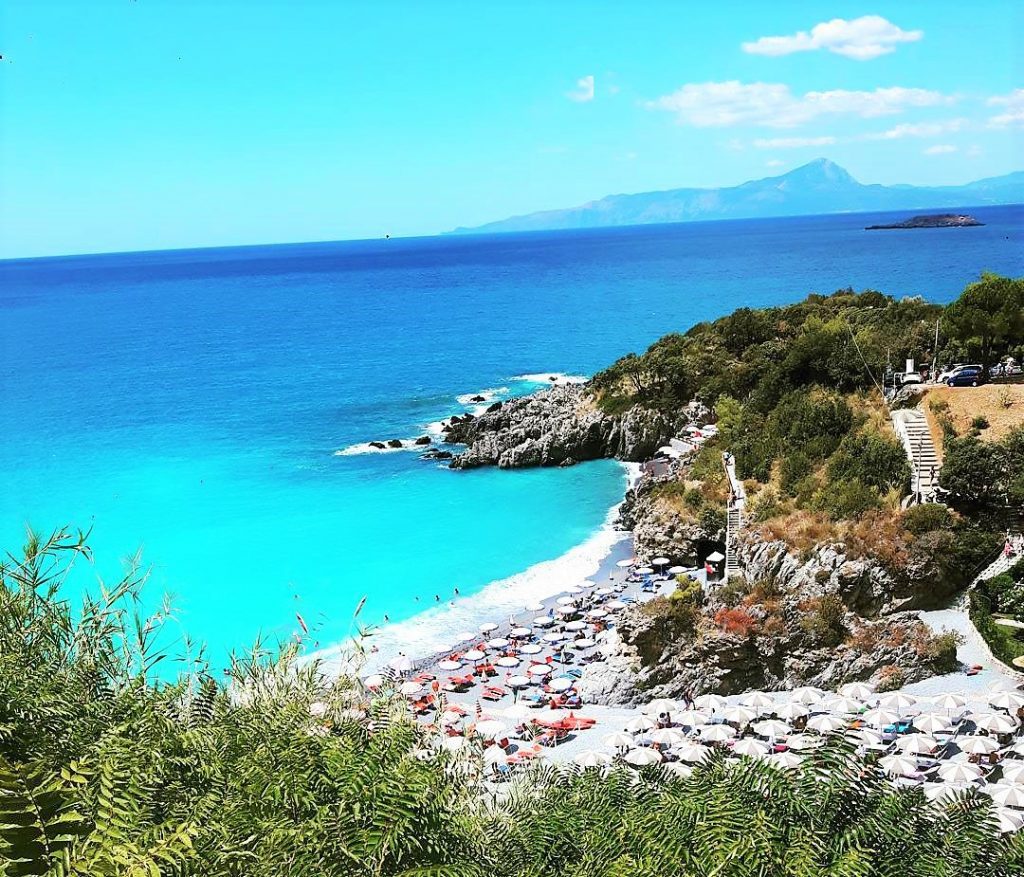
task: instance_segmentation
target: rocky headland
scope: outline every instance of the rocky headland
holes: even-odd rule
[[[867,226],[866,230],[910,229],[933,228],[964,227],[984,226],[984,224],[971,216],[962,214],[932,214],[928,215],[918,215],[904,221],[890,224],[879,224]]]

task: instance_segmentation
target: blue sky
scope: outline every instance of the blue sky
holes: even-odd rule
[[[909,3],[787,2],[643,3],[263,2],[5,0],[0,15],[0,256],[11,256],[424,234],[535,210],[570,206],[609,194],[682,186],[720,186],[778,173],[820,156],[831,158],[864,182],[931,184],[957,183],[1024,168],[1024,3],[994,1]]]

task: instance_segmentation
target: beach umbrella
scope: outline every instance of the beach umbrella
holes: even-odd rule
[[[736,754],[754,757],[759,757],[768,754],[769,750],[768,746],[764,743],[750,738],[745,738],[736,741],[731,750]]]
[[[586,613],[589,617],[601,619],[607,617],[609,613],[605,609],[599,608],[595,608],[590,610]]]
[[[701,739],[710,742],[724,742],[733,739],[736,735],[736,730],[728,725],[721,724],[705,726],[699,730]]]
[[[589,580],[583,580],[580,584],[581,589],[589,589],[594,588],[598,585],[596,582]]]
[[[583,588],[579,586],[575,585],[570,585],[564,588],[565,594],[574,595],[578,595],[583,593]]]
[[[769,719],[757,722],[752,727],[755,733],[759,736],[770,738],[777,738],[784,737],[792,732],[792,727],[785,722],[774,719]]]
[[[463,719],[463,715],[459,712],[448,710],[441,714],[441,723],[443,726],[455,724]]]
[[[991,706],[1000,709],[1015,711],[1024,705],[1024,696],[1015,692],[1007,691],[1000,691],[990,696],[988,701]]]
[[[1002,782],[1024,783],[1024,764],[1013,765],[1009,765],[1009,762],[1004,762],[1002,768],[1003,777]]]
[[[963,695],[946,692],[933,697],[932,700],[935,705],[942,709],[951,710],[961,708],[966,705],[966,699]]]
[[[651,564],[654,566],[662,566],[666,565],[670,563],[670,559],[668,557],[660,556],[652,559]]]
[[[901,711],[906,709],[916,704],[917,700],[914,696],[898,691],[882,695],[879,699],[879,705],[884,708],[895,709]]]
[[[1017,720],[1008,716],[997,713],[980,713],[970,717],[977,728],[992,733],[1012,733],[1017,727]]]
[[[675,700],[664,698],[659,698],[649,702],[641,707],[641,711],[648,715],[659,715],[663,713],[671,713],[679,710],[679,704]]]
[[[756,709],[763,710],[774,707],[775,703],[773,698],[765,692],[757,691],[751,691],[740,698],[740,703],[745,706],[752,707]]]
[[[545,611],[547,607],[543,603],[538,601],[527,605],[524,607],[526,611],[531,612],[541,612]]]
[[[695,710],[683,710],[683,711],[671,713],[671,717],[674,722],[684,727],[692,728],[701,726],[710,722],[710,714]]]
[[[384,676],[380,674],[374,674],[366,677],[364,680],[364,684],[367,688],[374,689],[379,687],[384,684],[385,680]]]
[[[820,701],[824,698],[825,694],[822,690],[809,686],[805,686],[794,689],[790,693],[790,702],[807,705],[816,703]]]
[[[507,736],[508,732],[508,727],[498,720],[485,720],[477,723],[475,727],[475,732],[480,736],[486,739],[493,739]]]
[[[563,721],[568,715],[567,711],[559,709],[543,709],[534,714],[534,721],[540,723],[551,724]]]
[[[595,639],[587,638],[581,638],[572,642],[572,647],[576,649],[583,649],[593,647],[596,643]]]
[[[672,746],[684,742],[686,739],[685,735],[679,730],[671,728],[662,728],[650,731],[647,735],[649,739],[653,742],[663,746]]]
[[[484,652],[479,649],[471,649],[464,653],[463,657],[467,660],[474,662],[484,659],[486,656]]]
[[[1024,740],[1021,740],[1011,746],[1009,752],[1013,753],[1017,755],[1024,756]]]
[[[953,783],[966,783],[973,782],[981,778],[982,774],[981,770],[976,765],[960,761],[948,761],[940,766],[938,774],[943,781]]]
[[[893,755],[884,757],[879,760],[879,764],[887,774],[894,776],[910,776],[918,773],[918,767],[915,759],[905,755]]]
[[[918,733],[910,733],[897,739],[895,744],[897,749],[908,754],[929,754],[939,747],[939,743],[935,738],[926,734]]]
[[[859,700],[846,695],[842,695],[829,701],[822,706],[830,712],[847,714],[858,712],[864,708],[864,704]]]
[[[923,713],[913,718],[913,724],[916,729],[926,733],[932,733],[945,730],[949,728],[951,724],[950,719],[940,714],[934,713]]]
[[[619,600],[614,600],[606,603],[606,608],[610,611],[620,611],[626,608],[627,604]]]
[[[847,727],[848,723],[845,719],[828,713],[812,716],[807,722],[807,728],[814,730],[820,733],[834,733]]]
[[[898,713],[893,710],[878,708],[865,711],[861,718],[870,725],[879,728],[894,723],[899,718]]]
[[[721,711],[720,715],[725,721],[738,724],[746,724],[754,720],[758,714],[756,710],[748,706],[737,705],[727,707]]]
[[[626,730],[631,732],[636,733],[656,728],[656,722],[648,716],[641,715],[635,717],[627,722],[625,726]]]
[[[534,643],[522,645],[519,650],[521,654],[531,655],[540,653],[544,649],[541,645]]]
[[[507,681],[508,685],[513,688],[520,688],[525,687],[531,684],[531,680],[527,676],[521,675],[513,675]]]
[[[501,715],[507,719],[511,720],[519,725],[525,719],[530,716],[533,710],[524,703],[517,703],[508,707],[501,711]]]
[[[483,753],[483,759],[486,764],[491,765],[504,765],[508,763],[508,756],[505,751],[498,746],[495,745],[486,747]]]
[[[640,748],[631,750],[624,755],[624,760],[631,765],[640,766],[644,766],[659,763],[663,760],[661,753],[649,748]]]
[[[574,632],[582,631],[588,627],[586,622],[579,620],[574,620],[566,623],[564,626],[566,630]]]
[[[775,714],[780,718],[789,720],[809,715],[809,707],[803,703],[797,702],[789,702],[775,709]]]
[[[566,635],[561,632],[553,632],[542,635],[541,639],[546,642],[551,643],[559,643],[566,639]]]
[[[547,616],[538,616],[533,620],[533,624],[538,627],[548,627],[554,624],[554,618]]]
[[[1004,806],[1019,808],[1024,808],[1024,788],[1016,784],[996,784],[998,785],[987,786],[984,790],[995,802]]]
[[[1004,809],[1005,808],[993,808],[993,813],[996,818],[999,832],[1003,834],[1012,833],[1019,830],[1024,822],[1024,818],[1017,812]]]
[[[614,594],[615,592],[614,590],[606,587],[600,587],[595,593],[599,596],[609,596]]]
[[[543,676],[548,675],[552,672],[552,668],[546,664],[534,664],[527,668],[527,673],[531,676]]]
[[[712,563],[717,563],[723,561],[725,558],[721,552],[715,551],[707,556],[706,560]]]
[[[520,662],[519,658],[512,656],[504,656],[497,659],[494,663],[498,666],[509,668],[518,666]]]
[[[498,629],[498,624],[491,622],[485,622],[479,626],[480,632],[485,634],[493,631]]]
[[[650,567],[642,567],[635,570],[636,573],[640,575],[650,575],[655,571]]]
[[[921,787],[926,797],[931,801],[942,803],[950,803],[966,792],[974,790],[973,786],[967,782],[925,782]]]
[[[496,638],[488,641],[487,644],[489,648],[498,650],[506,648],[510,645],[509,640],[504,638]]]
[[[610,748],[617,749],[632,748],[635,744],[634,740],[631,735],[621,731],[616,731],[605,736],[602,741],[604,745]]]
[[[997,741],[993,738],[979,735],[969,735],[957,738],[955,742],[961,751],[973,755],[983,755],[990,754],[998,750],[999,746]]]
[[[883,742],[881,734],[874,730],[868,728],[852,729],[848,735],[854,740],[868,747],[884,747],[888,745]]]
[[[709,709],[714,712],[723,708],[727,703],[725,698],[715,694],[706,694],[698,696],[695,700],[695,705],[703,709]]]
[[[672,752],[682,761],[693,763],[698,763],[705,760],[710,757],[711,753],[709,747],[696,743],[685,743],[672,749]]]
[[[624,559],[617,562],[616,566],[623,569],[630,567],[635,563],[635,557],[630,559]]]
[[[687,778],[691,776],[693,771],[692,767],[678,762],[665,762],[662,766],[665,771],[674,775],[679,778]]]
[[[672,575],[679,575],[685,573],[687,568],[682,566],[673,566],[668,569],[668,573]]]
[[[513,628],[510,632],[510,636],[517,638],[529,636],[532,632],[531,628],[521,626]]]
[[[576,614],[578,610],[574,605],[559,605],[554,608],[555,614],[563,616],[570,616]]]
[[[471,641],[477,637],[477,634],[471,632],[467,632],[463,632],[457,633],[453,639],[453,642],[458,643]]]
[[[874,692],[873,687],[863,682],[853,682],[842,685],[838,690],[838,694],[842,696],[858,699],[863,701],[870,697]]]
[[[411,681],[402,684],[399,689],[401,694],[408,697],[418,694],[422,691],[422,687],[421,683]]]
[[[574,681],[571,679],[564,677],[560,677],[552,680],[548,683],[548,687],[551,691],[558,692],[562,692],[572,688]]]
[[[574,763],[584,768],[599,767],[604,766],[611,763],[612,759],[607,753],[590,750],[586,750],[575,755],[573,759]]]
[[[557,604],[562,605],[574,605],[577,601],[575,597],[566,595],[567,596],[561,596],[556,600]]]
[[[462,665],[462,661],[447,659],[438,661],[438,668],[442,670],[449,671],[459,669]]]
[[[815,737],[804,734],[793,734],[788,737],[786,741],[788,748],[796,750],[804,750],[813,749],[820,746],[825,742],[819,737]]]
[[[459,736],[447,736],[442,739],[440,744],[442,748],[451,752],[457,752],[466,746],[468,742],[465,737]]]
[[[787,752],[770,753],[764,760],[768,763],[784,769],[797,769],[803,762],[803,757],[787,751]]]

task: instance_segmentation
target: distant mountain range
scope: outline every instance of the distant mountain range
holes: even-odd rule
[[[685,188],[645,193],[613,195],[573,208],[538,212],[514,217],[471,228],[459,228],[450,233],[484,233],[604,227],[702,220],[773,217],[820,214],[1024,203],[1024,170],[963,185],[934,187],[866,185],[855,180],[845,169],[826,159],[818,159],[782,175],[748,182],[736,186],[714,189]]]

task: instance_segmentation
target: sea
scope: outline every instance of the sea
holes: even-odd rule
[[[948,302],[984,270],[1024,276],[1024,207],[964,207],[986,225],[972,228],[866,232],[864,226],[907,215],[873,213],[484,236],[449,236],[40,258],[0,262],[0,547],[17,554],[28,525],[44,533],[65,525],[89,530],[94,561],[79,564],[64,586],[68,597],[116,581],[137,554],[147,572],[143,608],[174,607],[163,633],[169,650],[180,653],[186,632],[217,668],[260,637],[273,644],[301,636],[307,650],[331,650],[364,625],[392,652],[443,649],[452,635],[586,578],[621,538],[610,526],[627,484],[626,467],[609,460],[562,469],[453,471],[408,449],[379,451],[366,443],[438,435],[438,421],[551,383],[586,378],[629,351],[641,351],[660,336],[744,307],[776,305],[848,287]]]

